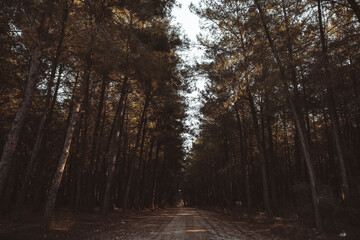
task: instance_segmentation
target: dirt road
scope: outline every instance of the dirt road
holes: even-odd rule
[[[122,212],[116,209],[106,216],[98,212],[78,214],[68,210],[57,211],[50,224],[50,230],[44,230],[42,219],[42,215],[26,215],[22,218],[17,223],[13,224],[7,219],[0,219],[0,240],[11,240],[28,239],[85,240],[114,240],[165,239],[211,239],[215,240],[222,239],[259,240],[298,239],[319,239],[319,236],[314,229],[301,227],[297,222],[293,222],[293,219],[273,218],[268,218],[261,213],[253,213],[253,215],[239,212],[236,214],[230,212],[210,210],[211,211],[194,208],[170,208],[166,209],[160,209]],[[321,239],[339,239],[339,232],[334,232]],[[345,238],[347,239],[358,239],[359,233],[355,232]]]
[[[187,239],[191,240],[206,239],[239,239],[244,240],[277,239],[255,233],[247,222],[235,221],[220,213],[192,208],[169,208],[171,209],[161,210],[155,214],[143,215],[132,218],[128,218],[121,221],[113,222],[111,228],[108,223],[104,228],[94,231],[83,239],[98,239],[105,240],[128,239],[136,240],[141,239]]]
[[[149,239],[211,239],[263,239],[248,230],[244,229],[236,228],[231,224],[221,220],[220,218],[217,218],[215,213],[197,209],[191,208],[179,208],[178,211],[171,221],[160,229],[156,231],[150,233]]]
[[[22,218],[17,224],[11,225],[4,220],[0,222],[0,239],[9,240],[28,239],[85,240],[118,240],[122,239],[126,240],[153,239],[189,239],[193,240],[202,239],[223,239],[260,240],[277,239],[270,232],[268,225],[260,225],[256,222],[231,216],[221,212],[204,210],[193,208],[169,208],[167,209],[162,209],[138,211],[131,211],[124,213],[120,211],[114,211],[105,216],[100,213],[89,213],[75,214],[69,211],[60,211],[56,213],[51,222],[49,231],[44,231],[41,221],[41,216],[35,217]]]

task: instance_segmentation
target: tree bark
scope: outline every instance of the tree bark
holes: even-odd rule
[[[154,172],[152,181],[152,185],[150,193],[151,195],[151,201],[150,205],[153,210],[155,207],[155,202],[157,187],[158,169],[158,165],[160,149],[161,145],[160,146],[159,140],[157,140],[156,149],[154,164]]]
[[[350,4],[352,9],[356,15],[358,19],[358,20],[360,24],[360,8],[358,4],[357,4],[355,0],[347,0],[349,4]]]
[[[12,162],[14,153],[16,149],[19,139],[19,137],[22,131],[29,109],[31,105],[36,85],[41,55],[45,44],[54,6],[54,0],[48,0],[46,3],[46,8],[43,16],[40,25],[37,30],[37,41],[35,45],[31,51],[31,56],[30,67],[29,71],[23,100],[21,105],[18,110],[12,123],[11,128],[6,141],[4,145],[3,151],[0,162],[0,200],[3,193],[7,179],[10,166]]]
[[[57,92],[61,78],[62,71],[62,67],[60,67],[58,79],[53,99],[52,101],[54,102],[51,106],[46,106],[47,110],[44,111],[42,117],[35,142],[34,147],[31,154],[30,159],[25,171],[25,175],[23,179],[21,187],[19,191],[16,203],[16,210],[13,217],[13,220],[17,220],[21,212],[28,192],[29,186],[33,173],[34,166],[37,161],[37,157],[42,147],[42,144],[45,137],[44,136],[47,128],[51,122],[51,118],[57,97]],[[48,104],[50,105],[50,100]]]
[[[73,103],[73,108],[69,120],[66,134],[63,148],[62,153],[59,160],[57,169],[52,181],[51,185],[46,202],[44,217],[47,224],[47,228],[50,222],[52,213],[55,206],[56,199],[57,195],[59,189],[66,163],[70,153],[72,138],[78,114],[79,114],[82,103],[83,104],[85,96],[85,92],[87,88],[87,84],[84,78],[80,85],[82,85],[79,92],[79,96],[76,97],[76,84],[74,87],[74,95],[75,97]],[[90,69],[90,64],[85,64],[84,69],[85,75]],[[86,63],[89,63],[91,58],[91,52],[88,52],[86,59]]]
[[[72,112],[70,121],[68,126],[64,144],[61,156],[59,160],[58,166],[51,185],[46,203],[45,212],[44,216],[46,220],[47,224],[51,223],[50,222],[53,211],[55,204],[56,198],[58,191],[62,178],[63,172],[69,155],[72,138],[73,133],[75,126],[77,116],[80,110],[81,105],[81,101],[79,99],[74,105]]]
[[[16,203],[16,211],[14,215],[14,219],[16,220],[21,212],[28,191],[29,185],[32,175],[37,156],[40,151],[45,133],[47,128],[50,124],[53,111],[56,100],[62,73],[62,66],[60,66],[58,78],[55,89],[53,97],[51,101],[52,90],[57,68],[59,61],[61,55],[63,42],[65,35],[65,30],[66,28],[70,5],[64,8],[62,23],[60,34],[55,56],[52,62],[52,66],[50,78],[48,81],[46,102],[45,103],[45,108],[42,114],[42,119],[41,119],[33,149],[31,153],[30,159],[26,168],[25,175],[23,179],[21,189],[20,189]]]
[[[146,135],[147,125],[147,119],[149,119],[145,116],[143,127],[141,140],[140,147],[140,151],[138,161],[138,170],[137,172],[135,182],[136,180],[135,187],[134,207],[136,210],[140,210],[140,187],[141,189],[140,184],[142,177],[144,162],[143,156],[145,139]]]
[[[270,215],[272,214],[271,210],[269,194],[269,191],[266,166],[264,147],[263,147],[260,134],[260,130],[258,120],[257,114],[254,103],[253,97],[250,91],[249,87],[249,83],[247,83],[247,85],[248,99],[252,116],[253,120],[253,124],[259,152],[259,156],[262,179],[263,191],[263,197],[265,209],[268,213]]]
[[[342,183],[341,187],[343,200],[346,202],[348,201],[350,196],[350,192],[346,170],[344,157],[343,156],[338,125],[338,120],[334,98],[333,89],[333,80],[331,72],[330,74],[329,64],[330,64],[328,56],[326,40],[325,39],[325,35],[323,27],[322,18],[321,2],[322,1],[318,0],[318,15],[320,36],[322,48],[322,62],[324,70],[324,78],[326,82],[326,91],[327,89],[326,95],[327,103],[329,111],[334,142],[337,152],[337,154],[340,166],[340,174]],[[349,2],[353,2],[359,8],[355,2],[356,1],[349,0]],[[360,9],[358,9],[359,13],[360,18]]]
[[[131,187],[133,179],[134,171],[135,166],[136,156],[140,142],[140,136],[142,131],[141,130],[144,122],[147,109],[149,105],[150,95],[150,91],[148,91],[146,95],[146,97],[142,113],[138,125],[136,138],[135,145],[133,149],[129,159],[130,163],[130,168],[129,175],[125,191],[123,203],[123,211],[126,211],[127,209],[128,200]]]
[[[118,110],[117,110],[120,115],[117,117],[114,128],[113,142],[110,148],[110,154],[109,152],[110,157],[107,168],[107,172],[105,192],[104,196],[102,212],[106,214],[110,211],[111,203],[111,192],[114,174],[115,167],[116,163],[116,159],[120,146],[123,128],[122,124],[123,122],[125,112],[120,116],[123,111],[123,104],[126,97],[128,79],[127,76],[124,80],[121,92],[121,94],[119,102]],[[126,107],[125,105],[124,108]]]
[[[87,197],[88,201],[88,207],[93,209],[94,205],[94,178],[93,180],[94,172],[94,167],[93,165],[98,163],[95,160],[97,156],[97,152],[99,151],[100,139],[99,134],[100,124],[103,112],[104,105],[105,99],[105,94],[108,82],[109,75],[106,71],[103,75],[103,79],[102,80],[100,98],[98,107],[97,116],[95,123],[93,134],[92,150],[91,151],[89,168],[88,175]]]
[[[144,167],[141,184],[141,195],[140,200],[141,206],[140,204],[141,209],[143,209],[147,207],[148,205],[146,201],[146,193],[149,192],[148,189],[149,184],[148,179],[148,175],[149,167],[151,163],[153,154],[153,150],[155,141],[155,137],[153,136],[152,136],[150,141],[149,148],[149,152],[147,164]]]
[[[253,0],[259,12],[262,24],[264,28],[267,39],[271,49],[271,51],[279,68],[281,78],[284,84],[284,90],[288,101],[295,119],[304,156],[308,171],[309,178],[312,196],[312,200],[314,211],[316,226],[319,231],[323,231],[322,230],[321,218],[318,203],[318,197],[316,187],[316,180],[315,173],[313,168],[313,164],[310,153],[309,144],[307,140],[304,122],[302,118],[302,114],[298,114],[301,112],[294,101],[290,95],[285,72],[282,61],[281,61],[272,38],[268,29],[264,14],[260,4],[258,0]]]
[[[241,156],[242,156],[241,160],[243,161],[242,165],[243,170],[245,187],[246,199],[246,204],[248,209],[252,208],[252,203],[251,199],[249,182],[248,175],[248,163],[247,148],[248,148],[247,144],[246,135],[245,131],[242,130],[242,125],[240,116],[239,111],[238,100],[235,104],[235,110],[238,128],[240,139],[241,137],[240,142]]]
[[[81,150],[82,154],[79,163],[76,175],[77,176],[76,183],[76,192],[75,205],[75,209],[77,212],[80,204],[81,192],[82,177],[83,173],[83,167],[85,162],[87,158],[87,140],[88,118],[88,113],[89,93],[90,77],[91,73],[92,61],[91,57],[92,53],[92,49],[89,49],[87,54],[83,79],[83,82],[85,85],[83,89],[82,95],[84,99],[83,103],[82,104],[82,109],[81,111],[84,117],[83,120],[83,125],[81,129]]]

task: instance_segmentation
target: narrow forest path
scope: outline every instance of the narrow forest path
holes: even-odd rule
[[[217,239],[265,239],[246,229],[240,227],[234,227],[234,225],[229,222],[224,221],[224,219],[219,218],[216,213],[192,208],[179,208],[177,213],[168,224],[158,231],[154,231],[149,235],[153,235],[151,239]]]
[[[269,240],[292,239],[296,240],[311,239],[325,239],[334,240],[339,239],[339,234],[337,231],[322,238],[316,233],[315,229],[303,227],[298,223],[290,219],[278,219],[266,218],[262,213],[254,214],[230,212],[192,208],[179,207],[177,208],[159,209],[123,212],[119,210],[112,211],[106,216],[99,212],[86,213],[82,212],[81,214],[68,210],[63,209],[56,211],[50,225],[50,229],[44,231],[41,215],[36,216],[32,214],[24,215],[18,222],[11,224],[6,218],[0,219],[0,240],[40,239],[49,240],[55,239],[60,240],[138,240],[143,239],[147,240],[154,239],[188,239],[193,240],[205,239],[216,240],[220,239],[261,240]],[[358,239],[358,232],[348,232],[350,236],[345,239]]]
[[[143,216],[139,216],[135,219],[130,219],[115,223],[111,229],[104,229],[92,232],[86,239],[100,239],[104,240],[129,239],[187,239],[191,240],[204,239],[238,239],[245,240],[276,239],[256,233],[247,222],[234,221],[223,214],[212,211],[190,208],[169,208],[171,209],[162,210],[154,214]]]

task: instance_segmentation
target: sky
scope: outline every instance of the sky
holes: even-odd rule
[[[195,42],[196,40],[196,33],[197,35],[200,31],[199,22],[200,19],[194,14],[190,12],[189,7],[192,2],[196,7],[198,5],[199,1],[200,0],[178,0],[177,2],[182,5],[180,6],[182,7],[176,7],[172,10],[172,14],[174,17],[175,22],[177,22],[181,24],[185,32],[190,39]]]
[[[181,25],[183,31],[190,40],[191,40],[190,49],[184,52],[181,52],[180,55],[186,61],[192,64],[196,61],[200,62],[203,51],[197,47],[197,36],[200,32],[200,18],[196,15],[190,11],[189,7],[192,2],[196,6],[198,6],[200,0],[178,0],[177,2],[182,5],[179,7],[174,7],[172,11],[173,19],[172,23]],[[197,132],[199,125],[199,120],[196,115],[201,105],[199,101],[200,95],[200,90],[203,90],[205,85],[205,79],[200,77],[195,77],[194,82],[195,89],[190,94],[186,94],[185,96],[190,107],[188,111],[187,110],[188,117],[185,121],[185,124],[190,126],[190,130],[191,129]],[[186,140],[184,144],[186,148],[190,149],[195,138],[188,134],[184,134]]]

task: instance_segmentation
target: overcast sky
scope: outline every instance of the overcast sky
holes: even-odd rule
[[[188,36],[192,41],[196,41],[196,34],[200,32],[199,23],[199,19],[195,14],[191,13],[189,9],[189,4],[190,6],[191,2],[197,6],[199,1],[200,0],[178,0],[178,3],[182,4],[181,8],[177,7],[174,7],[172,14],[174,16],[174,20],[179,23],[183,26],[183,28]]]
[[[197,40],[196,35],[200,33],[200,21],[199,17],[190,11],[189,7],[192,2],[196,6],[198,6],[200,0],[178,0],[182,7],[174,7],[172,12],[173,18],[173,23],[176,24],[177,23],[181,25],[184,32],[191,41],[191,46],[189,51],[183,52],[179,55],[185,60],[195,64],[195,60],[200,61],[202,51],[196,47],[197,45]],[[190,107],[191,107],[191,110],[188,110],[189,117],[185,121],[187,125],[190,125],[193,130],[197,131],[199,122],[196,116],[196,112],[198,112],[200,105],[198,99],[200,94],[198,90],[194,90],[191,94],[187,94],[186,97]],[[204,82],[205,80],[201,78],[196,78],[194,84],[200,90],[204,88]],[[185,134],[186,139],[185,146],[189,148],[191,147],[192,143],[195,139],[189,135]]]

